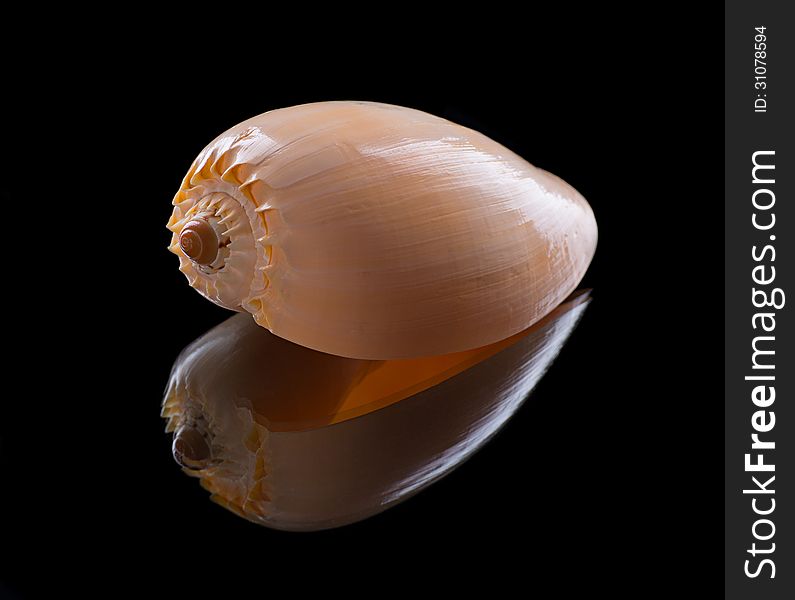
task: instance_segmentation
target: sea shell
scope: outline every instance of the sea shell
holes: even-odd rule
[[[174,211],[168,225],[173,234],[170,249],[180,257],[180,267],[193,287],[218,305],[251,313],[257,323],[283,338],[301,346],[344,357],[380,360],[429,356],[464,351],[501,341],[521,332],[547,314],[575,289],[591,261],[597,241],[597,228],[590,206],[574,188],[478,132],[419,111],[385,104],[354,102],[322,102],[272,111],[243,122],[217,137],[196,158],[174,199]]]
[[[445,475],[476,451],[514,414],[556,356],[588,304],[588,293],[577,293],[529,329],[491,346],[452,355],[388,361],[353,359],[321,353],[286,341],[257,326],[247,315],[235,315],[186,347],[174,365],[161,410],[168,422],[167,431],[174,432],[174,455],[188,473],[197,476],[216,502],[253,522],[283,530],[317,530],[339,526],[366,518],[404,500]]]

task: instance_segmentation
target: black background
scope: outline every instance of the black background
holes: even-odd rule
[[[370,26],[368,35],[327,26],[324,39],[296,29],[279,42],[264,34],[247,50],[237,44],[247,20],[223,34],[167,43],[143,29],[118,41],[111,31],[82,46],[45,85],[59,97],[43,100],[59,115],[34,122],[44,136],[54,120],[66,127],[56,150],[65,156],[60,171],[49,171],[73,252],[68,260],[49,260],[37,306],[42,322],[25,346],[40,366],[2,426],[4,584],[19,598],[38,597],[46,587],[90,595],[224,584],[228,598],[244,587],[266,596],[285,584],[292,593],[402,590],[412,594],[486,584],[494,595],[529,593],[548,585],[541,597],[577,597],[599,593],[632,598],[656,593],[693,593],[700,582],[717,596],[720,588],[721,279],[721,20],[652,11],[642,15],[613,10],[542,12],[532,9],[533,19],[510,26],[511,16],[466,25],[450,22],[394,33]],[[167,248],[170,201],[195,156],[214,136],[247,117],[275,108],[326,99],[372,100],[416,107],[478,129],[575,186],[591,202],[600,229],[598,251],[582,285],[593,288],[593,300],[577,330],[527,403],[494,440],[457,471],[407,502],[364,522],[328,532],[295,535],[259,528],[210,503],[205,492],[174,465],[158,408],[172,362],[183,346],[229,315],[190,289]],[[293,47],[318,41],[301,59]]]

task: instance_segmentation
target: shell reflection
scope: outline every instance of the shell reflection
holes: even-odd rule
[[[451,471],[480,448],[515,412],[546,371],[576,325],[589,301],[587,292],[577,292],[534,326],[501,342],[473,350],[434,357],[382,361],[345,358],[311,350],[275,336],[242,313],[232,317],[190,344],[175,361],[161,412],[168,421],[166,431],[174,433],[174,455],[186,473],[199,477],[213,500],[249,520],[273,528],[289,530],[316,530],[340,526],[369,517],[407,498]]]

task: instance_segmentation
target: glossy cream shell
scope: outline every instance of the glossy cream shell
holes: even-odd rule
[[[590,206],[574,188],[478,132],[419,111],[389,105],[355,102],[325,102],[275,110],[247,120],[217,137],[196,159],[174,200],[172,251],[180,256],[181,268],[196,289],[223,307],[251,312],[257,322],[277,335],[303,346],[340,356],[371,359],[405,358],[448,353],[478,347],[509,337],[541,319],[574,290],[592,260],[598,230]],[[210,197],[229,206],[232,246],[225,268],[213,273],[203,273],[179,250],[178,232],[199,204]]]

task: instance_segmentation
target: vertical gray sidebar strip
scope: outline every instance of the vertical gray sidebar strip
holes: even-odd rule
[[[795,599],[795,330],[793,314],[795,307],[795,131],[795,25],[792,3],[786,2],[726,2],[725,10],[725,441],[725,597],[731,599]]]

